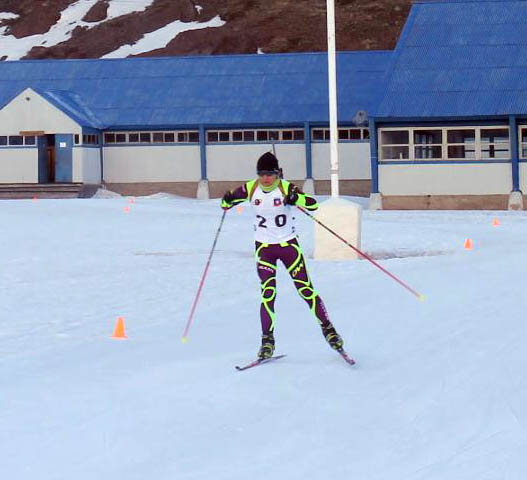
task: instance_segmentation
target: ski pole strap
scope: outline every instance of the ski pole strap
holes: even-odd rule
[[[398,278],[379,264],[369,256],[351,244],[346,240],[311,214],[301,207],[297,205],[297,208],[344,243],[351,248],[356,252],[362,257],[369,261],[378,268],[398,283],[415,296],[421,301],[425,301],[425,296],[419,293],[404,282]]]
[[[223,212],[219,226],[217,230],[211,250],[203,273],[201,279],[196,296],[195,297],[187,323],[181,340],[185,344],[188,340],[188,334],[191,326],[193,322],[194,313],[204,284],[205,279],[207,275],[213,254],[215,250],[218,238],[224,222],[227,210],[223,210]]]

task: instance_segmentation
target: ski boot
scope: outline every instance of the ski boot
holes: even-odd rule
[[[330,323],[322,327],[322,332],[326,340],[332,349],[339,351],[343,349],[343,341],[339,334],[336,331],[333,325]]]
[[[258,353],[258,360],[264,360],[272,357],[274,353],[275,346],[275,342],[273,332],[266,334],[262,334],[262,343],[260,349]]]

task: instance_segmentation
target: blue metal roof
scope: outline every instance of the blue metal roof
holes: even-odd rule
[[[424,1],[414,4],[393,56],[386,78],[386,88],[373,115],[379,118],[465,117],[498,116],[513,114],[527,114],[527,0],[446,0],[442,1]]]
[[[75,117],[81,125],[109,128],[125,128],[144,127],[153,128],[206,126],[267,125],[292,125],[307,122],[328,122],[327,56],[323,53],[246,55],[140,58],[93,60],[44,60],[0,62],[0,105],[4,105],[26,88],[30,87],[42,94],[69,115]],[[379,94],[380,80],[385,73],[392,52],[384,51],[344,52],[338,54],[339,96],[339,118],[341,122],[351,122],[358,110],[371,111]]]

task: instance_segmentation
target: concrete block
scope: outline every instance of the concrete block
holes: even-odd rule
[[[511,210],[523,210],[524,208],[522,192],[518,191],[514,191],[510,193],[508,204],[508,209]]]
[[[200,180],[198,184],[197,193],[196,198],[202,200],[206,200],[210,198],[209,189],[209,184],[208,180]]]
[[[342,198],[332,198],[322,203],[316,214],[316,218],[355,247],[361,249],[361,238],[362,208],[360,205]],[[315,222],[314,258],[317,260],[354,260],[359,258],[359,255],[352,249],[317,223]]]

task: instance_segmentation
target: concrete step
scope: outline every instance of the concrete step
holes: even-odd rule
[[[0,184],[0,199],[31,199],[35,197],[45,199],[74,198],[90,198],[96,191],[98,186],[88,185],[84,185],[80,183],[55,183],[53,184]]]

